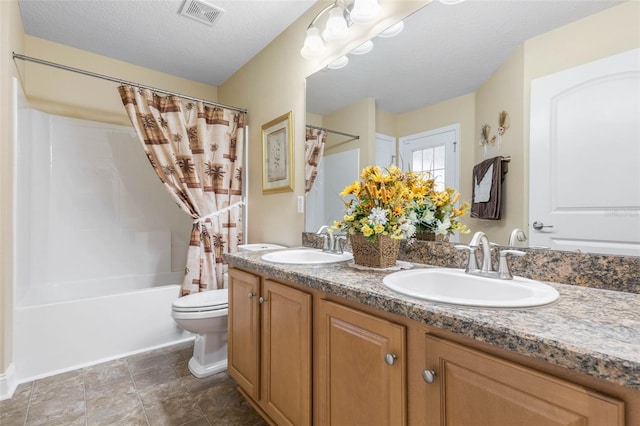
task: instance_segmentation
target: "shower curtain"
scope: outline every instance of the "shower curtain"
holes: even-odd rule
[[[223,277],[227,267],[223,260],[223,253],[236,251],[238,243],[242,241],[242,206],[243,158],[245,113],[182,99],[175,96],[166,96],[144,89],[127,85],[118,88],[122,101],[150,162],[158,176],[180,208],[194,219],[188,251],[183,284],[181,294],[185,295],[224,287]]]
[[[305,152],[305,194],[307,194],[311,189],[317,175],[319,166],[322,159],[327,135],[327,130],[306,127]]]

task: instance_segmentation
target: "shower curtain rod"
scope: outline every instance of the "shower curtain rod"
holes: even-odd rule
[[[350,134],[325,128],[307,124],[306,127],[318,130],[326,131],[327,132],[336,134],[353,138],[352,140],[355,139],[359,139],[361,138],[357,135]]]
[[[247,113],[246,109],[230,106],[215,102],[209,101],[204,99],[187,96],[182,94],[140,84],[96,73],[59,64],[40,59],[19,54],[12,51],[13,59],[19,59],[53,67],[56,68],[81,74],[88,76],[123,84],[134,86],[169,95],[193,101],[199,102],[240,112]]]

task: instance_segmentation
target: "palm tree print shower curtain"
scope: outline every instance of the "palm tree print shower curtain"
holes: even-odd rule
[[[174,96],[165,96],[146,89],[125,85],[118,88],[122,101],[150,162],[158,176],[180,208],[194,219],[182,287],[182,295],[224,287],[223,276],[227,268],[223,260],[223,253],[236,251],[238,243],[242,241],[242,219],[243,157],[245,113],[187,100]]]

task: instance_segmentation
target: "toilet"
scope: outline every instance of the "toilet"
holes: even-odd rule
[[[227,370],[227,339],[228,289],[212,290],[193,294],[179,298],[172,303],[172,311],[171,315],[178,325],[185,330],[197,335],[194,345],[194,353],[188,363],[189,370],[195,377],[202,378]]]
[[[226,273],[224,279],[224,288],[197,293],[179,298],[173,302],[171,316],[181,328],[197,335],[194,345],[194,353],[188,363],[189,370],[196,378],[202,378],[227,370],[227,362],[228,297],[227,280]],[[239,245],[239,251],[253,251],[286,247],[273,244],[260,243],[256,244]]]

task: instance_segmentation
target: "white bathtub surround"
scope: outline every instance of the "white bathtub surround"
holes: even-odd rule
[[[15,366],[12,362],[7,369],[5,373],[0,374],[0,401],[11,398],[16,389],[17,385],[18,385],[17,380],[15,373]]]
[[[179,296],[180,284],[165,286],[91,298],[15,308],[15,351],[14,356],[19,382],[33,380],[109,360],[192,339],[194,336],[180,329],[171,317],[171,303]]]
[[[222,258],[224,253],[235,252],[238,241],[243,239],[242,206],[245,175],[244,166],[245,112],[226,107],[212,105],[155,92],[145,88],[122,85],[118,89],[127,113],[153,169],[172,198],[187,215],[195,220],[191,232],[182,291],[184,295],[223,288],[222,279],[227,267]],[[159,128],[165,128],[166,132],[158,133]]]
[[[16,271],[14,317],[14,352],[15,376],[18,383],[189,339],[195,337],[178,328],[170,315],[172,302],[179,296],[189,242],[188,237],[193,221],[177,208],[152,170],[132,128],[50,115],[27,108],[19,111],[16,150],[18,158],[17,181]]]

